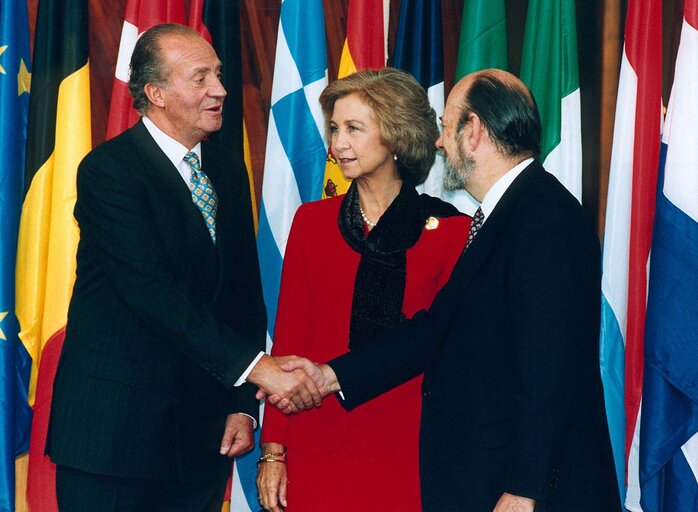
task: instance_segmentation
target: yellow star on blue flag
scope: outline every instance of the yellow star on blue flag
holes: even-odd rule
[[[18,97],[25,93],[29,93],[31,84],[31,73],[27,68],[24,59],[20,58],[20,64],[19,71],[17,75],[18,87]]]

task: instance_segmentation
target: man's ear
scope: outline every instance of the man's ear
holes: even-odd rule
[[[475,151],[482,142],[484,137],[486,136],[486,130],[478,115],[474,113],[471,113],[469,122],[470,128],[470,132],[468,135],[467,140],[470,147],[471,152]]]
[[[152,83],[147,83],[144,87],[144,91],[151,104],[163,108],[165,104],[164,100],[163,91],[162,87],[156,85]]]

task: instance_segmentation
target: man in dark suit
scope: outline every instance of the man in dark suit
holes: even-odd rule
[[[481,204],[473,220],[469,242],[450,278],[428,310],[386,332],[377,340],[317,368],[302,360],[285,365],[288,369],[303,367],[310,371],[323,392],[342,391],[345,407],[351,409],[423,371],[424,375],[420,451],[423,510],[433,512],[465,511],[470,512],[618,512],[620,505],[605,415],[599,367],[600,257],[595,226],[574,197],[534,159],[539,150],[541,123],[535,103],[528,89],[516,77],[500,70],[488,70],[465,77],[450,93],[443,117],[444,133],[436,144],[445,151],[449,166],[444,184],[451,187],[464,186]],[[287,402],[270,396],[282,409]]]
[[[318,390],[302,373],[289,377],[263,352],[266,316],[262,298],[247,174],[240,159],[203,140],[221,127],[223,102],[226,93],[220,81],[221,64],[211,46],[188,27],[163,24],[145,33],[136,44],[131,63],[130,91],[143,119],[119,136],[94,149],[79,165],[75,213],[81,232],[77,258],[77,277],[69,310],[66,337],[55,381],[46,452],[57,465],[57,495],[60,510],[139,511],[147,510],[220,511],[232,458],[252,448],[258,407],[252,383],[287,396],[299,393],[309,406]]]

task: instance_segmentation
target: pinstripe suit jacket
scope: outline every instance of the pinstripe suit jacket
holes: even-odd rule
[[[247,177],[242,163],[204,141],[201,159],[218,195],[217,240],[215,247],[185,183],[141,123],[94,149],[79,165],[75,214],[81,233],[77,256],[77,277],[70,306],[65,341],[56,376],[46,451],[54,462],[98,474],[189,481],[210,478],[230,469],[230,460],[217,454],[227,413],[236,412],[258,415],[254,390],[248,383],[236,389],[232,386],[264,345],[265,320]]]

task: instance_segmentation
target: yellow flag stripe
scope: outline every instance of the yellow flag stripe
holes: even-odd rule
[[[257,233],[258,227],[258,215],[256,197],[252,163],[251,150],[246,125],[243,117],[243,155],[249,182],[251,202],[255,233]]]
[[[62,80],[59,87],[56,116],[55,150],[34,176],[23,204],[17,253],[16,312],[21,328],[19,336],[33,361],[28,402],[34,405],[38,368],[43,348],[50,337],[66,325],[68,307],[75,277],[76,262],[75,258],[79,236],[78,228],[73,216],[76,194],[76,177],[78,164],[91,149],[91,134],[89,68],[89,63]]]

